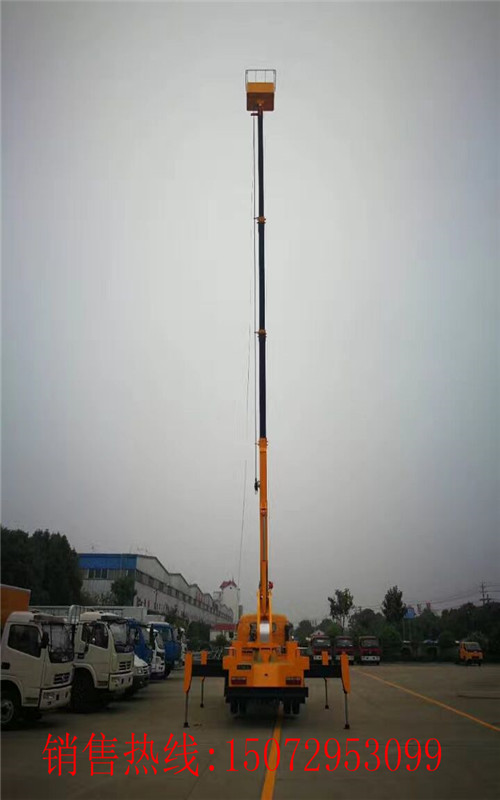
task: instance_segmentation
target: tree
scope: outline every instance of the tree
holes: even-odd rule
[[[195,651],[207,648],[210,646],[210,626],[204,622],[194,621],[189,624],[186,634],[188,641],[188,649]]]
[[[223,633],[219,633],[215,639],[215,643],[216,647],[227,647],[228,645],[228,641]]]
[[[364,608],[366,609],[361,609],[350,617],[349,626],[351,633],[356,637],[364,635],[378,635],[381,629],[385,624],[385,620],[382,614],[374,612],[371,608]]]
[[[329,637],[333,640],[334,638],[342,633],[342,629],[338,623],[333,622],[333,620],[329,618],[325,618],[320,622],[319,628],[325,635]]]
[[[418,617],[411,621],[413,637],[420,640],[437,640],[442,628],[442,620],[431,610],[426,607]]]
[[[30,551],[29,534],[21,530],[10,530],[2,526],[1,531],[1,582],[5,584],[26,588],[32,588],[33,580],[33,566]]]
[[[111,591],[113,598],[115,604],[121,606],[132,606],[136,594],[134,577],[130,576],[123,576],[116,579],[111,585]]]
[[[308,620],[305,619],[300,621],[298,625],[294,630],[294,635],[300,646],[305,646],[307,643],[307,638],[313,633],[314,629],[312,623]]]
[[[333,620],[339,623],[343,632],[351,609],[354,603],[353,596],[348,588],[343,590],[337,589],[335,591],[335,598],[327,597],[330,604],[330,614]]]
[[[402,641],[400,633],[398,631],[393,625],[385,624],[380,633],[380,640],[384,659],[399,659],[401,651]]]
[[[396,586],[394,586],[387,591],[382,606],[382,611],[388,623],[396,625],[400,625],[406,613],[407,609],[406,605],[402,601],[402,591]]]
[[[24,531],[2,528],[1,534],[2,544],[2,559],[1,578],[3,583],[31,589],[31,604],[36,605],[69,605],[80,602],[82,583],[77,553],[70,545],[65,535],[38,530],[31,536]]]

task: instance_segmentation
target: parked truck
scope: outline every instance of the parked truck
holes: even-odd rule
[[[323,632],[317,631],[310,636],[309,654],[313,661],[322,662],[323,652],[327,652],[329,663],[332,659],[332,646],[330,637],[326,636]]]
[[[117,615],[98,611],[81,611],[73,606],[69,611],[68,621],[72,623],[74,632],[75,663],[75,671],[71,696],[71,709],[77,712],[86,711],[103,705],[126,691],[133,683],[134,657],[134,647],[127,620]]]
[[[381,649],[379,640],[376,636],[367,635],[363,636],[359,636],[358,643],[358,659],[361,664],[371,663],[376,665],[380,665],[381,655]]]
[[[131,697],[138,691],[143,688],[149,683],[151,672],[151,666],[141,658],[134,652],[134,660],[133,681],[132,685],[127,688],[124,693],[124,697]]]
[[[165,677],[167,677],[175,666],[181,659],[181,644],[177,639],[177,632],[174,626],[169,623],[150,617],[152,629],[160,633],[163,640],[165,659]]]
[[[355,651],[353,639],[348,635],[344,634],[335,637],[333,651],[334,659],[336,662],[340,662],[340,657],[342,653],[348,654],[349,664],[353,664]]]
[[[64,618],[29,610],[30,590],[11,586],[1,585],[1,729],[9,729],[22,717],[35,718],[45,711],[66,706],[70,700],[73,675],[73,649],[71,631]]]
[[[169,668],[167,672],[165,653],[166,650],[163,638],[162,633],[151,624],[148,627],[151,644],[153,652],[151,667],[151,678],[162,679],[166,678],[170,672]]]
[[[134,651],[137,656],[148,664],[151,672],[153,653],[153,648],[151,642],[151,635],[148,625],[139,621],[135,618],[127,618],[134,646]]]
[[[458,663],[466,665],[474,665],[481,666],[483,659],[483,654],[481,646],[478,642],[472,641],[460,641],[458,649]]]

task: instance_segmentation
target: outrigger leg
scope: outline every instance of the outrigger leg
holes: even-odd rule
[[[350,727],[348,715],[348,702],[347,693],[344,693],[345,707],[345,724],[344,728],[346,729],[350,729]]]
[[[191,686],[192,674],[193,656],[191,652],[187,652],[186,655],[184,669],[184,681],[185,703],[185,712],[184,729],[189,727],[188,717],[188,713],[189,693]]]
[[[350,729],[348,714],[348,693],[350,693],[350,684],[349,661],[348,657],[346,653],[342,653],[340,657],[341,667],[341,676],[344,694],[345,722],[344,729]]]

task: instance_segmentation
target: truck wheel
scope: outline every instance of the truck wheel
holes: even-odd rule
[[[170,675],[171,669],[170,667],[165,667],[165,672],[163,678],[164,679],[165,679]]]
[[[15,687],[7,686],[2,688],[1,697],[1,730],[9,730],[16,722],[19,718],[21,709],[19,694]]]
[[[70,706],[71,710],[77,713],[82,713],[91,710],[95,702],[95,692],[91,676],[85,671],[77,670],[74,676],[72,687]]]
[[[292,711],[294,715],[298,715],[300,712],[300,702],[298,701],[293,701],[292,704]]]

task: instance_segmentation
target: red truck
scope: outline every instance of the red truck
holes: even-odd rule
[[[310,640],[310,655],[313,661],[322,661],[322,653],[326,651],[329,657],[330,662],[332,658],[332,647],[330,638],[321,632],[319,631],[312,634]]]
[[[370,663],[378,665],[380,664],[381,656],[381,650],[380,643],[377,637],[368,635],[366,636],[360,636],[358,642],[358,661],[363,664]]]
[[[352,637],[348,635],[343,635],[335,637],[333,650],[334,660],[340,662],[340,655],[343,653],[347,653],[349,660],[349,664],[353,664],[355,651],[354,643]]]

